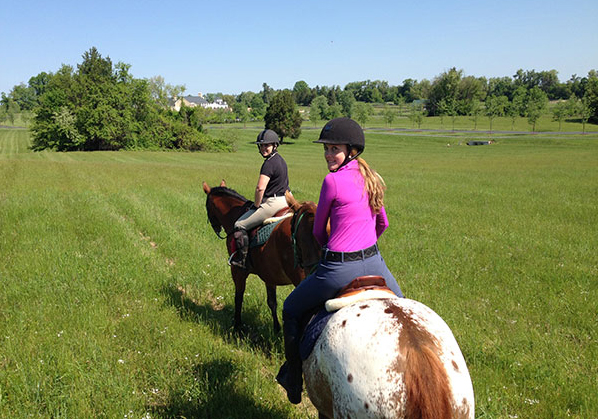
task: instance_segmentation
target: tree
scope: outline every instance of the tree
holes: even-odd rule
[[[388,127],[390,127],[396,116],[396,111],[388,106],[389,105],[385,105],[383,111],[383,117]]]
[[[243,126],[246,127],[246,123],[249,118],[249,112],[246,104],[241,102],[234,102],[232,106],[232,109],[236,117],[239,121],[243,122]]]
[[[428,109],[429,115],[434,116],[439,114],[439,103],[443,98],[450,107],[451,102],[455,102],[458,100],[459,86],[460,85],[463,71],[454,67],[435,78],[431,86],[426,107]]]
[[[490,123],[490,132],[492,132],[492,126],[494,118],[504,115],[506,106],[508,105],[508,98],[505,96],[498,96],[500,97],[492,96],[488,96],[485,103],[486,113]]]
[[[354,111],[353,108],[356,102],[355,98],[351,91],[345,90],[338,95],[338,101],[341,106],[341,112],[343,116],[350,118],[352,117]]]
[[[317,126],[317,122],[321,119],[319,106],[315,99],[311,102],[309,113],[309,120],[313,122],[315,127]]]
[[[301,128],[302,119],[294,101],[290,90],[277,91],[273,97],[266,111],[264,118],[265,124],[265,128],[274,130],[279,136],[282,144],[284,137],[298,138],[301,132]]]
[[[263,119],[266,112],[266,105],[260,95],[254,95],[249,105],[251,109],[250,114],[253,118],[259,120]]]
[[[547,95],[538,87],[536,86],[529,90],[526,110],[528,121],[532,127],[532,131],[536,132],[535,131],[536,125],[543,112],[547,105],[548,101]]]
[[[373,113],[373,108],[371,104],[367,104],[363,102],[357,102],[355,106],[355,118],[360,124],[364,129],[366,124],[369,118]]]
[[[272,89],[268,84],[264,82],[262,86],[262,89],[261,93],[262,99],[265,104],[269,104],[271,100],[275,94],[275,90]]]
[[[409,118],[412,122],[413,127],[416,123],[419,130],[420,127],[421,129],[421,123],[422,125],[426,112],[422,104],[413,102],[411,105],[410,110]]]
[[[162,76],[154,76],[148,79],[148,86],[151,98],[159,105],[164,108],[168,108],[170,99],[176,99],[176,98],[184,93],[187,88],[183,85],[173,85],[166,83]]]
[[[326,96],[320,95],[312,100],[310,111],[312,108],[316,112],[318,119],[327,119],[329,114],[329,107]]]
[[[293,96],[295,100],[298,105],[308,106],[311,102],[313,98],[312,92],[308,85],[305,81],[301,80],[296,82],[293,88]]]
[[[570,107],[566,102],[560,101],[552,108],[553,118],[554,121],[558,121],[559,125],[559,131],[561,131],[562,123],[570,114]]]
[[[159,105],[153,96],[147,79],[135,79],[130,73],[130,65],[123,63],[112,64],[111,59],[104,57],[93,47],[84,54],[82,62],[74,72],[72,67],[63,65],[60,70],[50,77],[39,100],[32,126],[32,150],[50,149],[62,151],[79,150],[110,150],[144,148],[184,148],[190,150],[217,149],[231,149],[233,145],[210,137],[201,129],[206,114],[203,108],[181,108],[181,112],[174,112]]]
[[[586,95],[581,99],[574,99],[571,108],[574,114],[580,118],[582,122],[582,132],[585,133],[585,126],[592,114],[592,109],[589,103],[588,96]]]
[[[479,117],[482,112],[482,108],[481,103],[478,99],[474,99],[472,102],[469,112],[470,119],[474,122],[474,130],[477,130],[477,126],[478,120]]]

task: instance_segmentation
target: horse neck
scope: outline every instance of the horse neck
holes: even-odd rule
[[[235,222],[246,210],[245,208],[248,201],[243,201],[240,199],[232,197],[226,197],[214,197],[213,202],[214,209],[216,210],[216,215],[224,229],[228,233],[232,232]]]

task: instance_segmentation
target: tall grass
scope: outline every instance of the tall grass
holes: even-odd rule
[[[216,186],[222,177],[238,192],[251,197],[261,161],[253,142],[258,130],[239,130],[239,152],[231,154],[160,152],[30,153],[27,130],[1,130],[0,135],[0,380],[0,417],[117,417],[296,418],[315,417],[315,411],[308,401],[292,407],[273,379],[282,360],[282,337],[273,333],[263,283],[255,276],[250,277],[242,313],[249,331],[241,338],[232,332],[234,293],[224,246],[207,224],[201,180]],[[493,146],[468,147],[441,136],[398,134],[368,131],[365,159],[382,174],[388,186],[386,205],[391,225],[380,241],[383,255],[407,296],[422,301],[439,313],[453,330],[468,363],[474,384],[478,418],[597,417],[598,261],[598,136],[501,136]],[[301,138],[280,147],[288,163],[293,193],[299,200],[316,200],[325,170],[321,147],[311,143],[318,130],[305,130]],[[280,306],[291,288],[279,288]]]

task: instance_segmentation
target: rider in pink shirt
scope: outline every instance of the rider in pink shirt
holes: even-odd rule
[[[325,178],[321,189],[317,212],[314,223],[314,234],[320,245],[332,251],[341,252],[350,252],[366,248],[376,243],[378,238],[388,226],[388,220],[383,206],[377,214],[370,208],[367,194],[364,190],[365,183],[359,169],[357,160],[352,160],[334,172],[330,172]],[[329,238],[326,229],[328,219],[330,219],[331,237]]]
[[[324,144],[324,154],[329,172],[324,179],[314,221],[314,235],[323,248],[322,257],[315,271],[298,285],[288,296],[283,306],[283,326],[286,361],[276,378],[287,392],[288,400],[295,404],[301,402],[302,382],[302,363],[299,352],[299,344],[305,316],[335,296],[337,292],[357,277],[367,275],[378,275],[384,277],[387,285],[398,297],[403,297],[400,287],[386,266],[378,250],[377,239],[388,228],[388,221],[383,204],[385,186],[381,177],[359,156],[365,147],[365,139],[362,128],[354,121],[348,118],[336,118],[326,124],[316,142]],[[330,221],[330,235],[326,232]]]

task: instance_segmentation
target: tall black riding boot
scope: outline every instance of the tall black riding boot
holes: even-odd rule
[[[233,232],[233,236],[235,243],[236,250],[231,256],[229,260],[230,264],[241,268],[246,270],[246,260],[248,252],[249,242],[248,232],[244,229],[239,228]]]
[[[299,351],[299,346],[301,334],[301,330],[299,321],[293,319],[289,319],[283,311],[283,328],[284,342],[286,361],[281,367],[276,379],[287,392],[287,397],[291,403],[296,404],[301,403],[302,386],[303,382],[302,371],[302,362]]]

